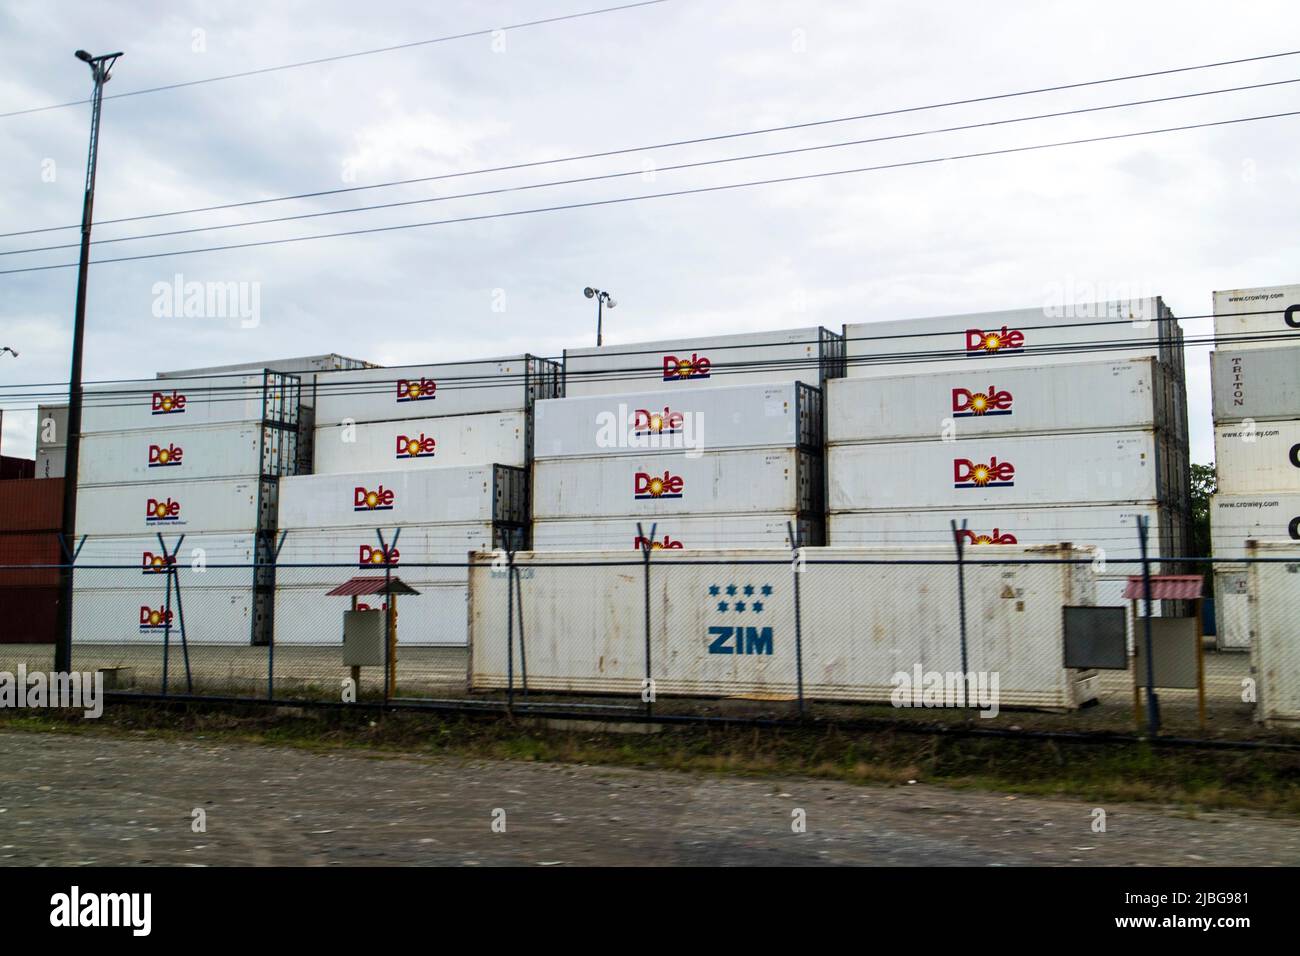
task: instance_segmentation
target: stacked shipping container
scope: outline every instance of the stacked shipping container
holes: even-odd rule
[[[38,565],[57,565],[62,561],[58,535],[61,523],[63,490],[63,480],[39,481],[28,479],[0,480],[0,567],[0,584],[0,605],[3,609],[3,619],[0,623],[0,643],[53,643],[57,633],[57,619],[59,572],[56,567],[34,567]]]
[[[1214,296],[1216,350],[1211,358],[1217,492],[1211,501],[1212,556],[1230,561],[1247,556],[1247,540],[1300,541],[1300,285],[1216,292]],[[1214,572],[1218,645],[1223,649],[1245,649],[1251,645],[1247,570],[1245,564],[1215,563]]]

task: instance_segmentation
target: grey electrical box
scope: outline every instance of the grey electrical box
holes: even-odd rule
[[[1159,688],[1197,689],[1199,685],[1198,643],[1197,618],[1187,617],[1159,618],[1154,617],[1150,620],[1154,687]],[[1135,626],[1136,672],[1138,686],[1146,686],[1145,641],[1145,619],[1139,619]]]
[[[343,665],[351,667],[385,666],[385,612],[381,610],[345,610],[344,615],[343,644]]]
[[[1124,670],[1128,668],[1126,641],[1126,608],[1122,606],[1066,606],[1064,610],[1064,667],[1080,669],[1101,669]]]

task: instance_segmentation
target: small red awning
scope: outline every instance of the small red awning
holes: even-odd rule
[[[387,593],[415,595],[419,593],[396,577],[387,580],[382,577],[355,577],[327,592],[327,596],[356,596],[379,595]]]
[[[1151,585],[1151,599],[1156,600],[1192,600],[1202,598],[1203,580],[1201,575],[1152,575],[1150,579]],[[1144,580],[1142,576],[1129,576],[1123,596],[1126,600],[1145,600]]]

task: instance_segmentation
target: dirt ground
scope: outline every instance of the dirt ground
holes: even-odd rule
[[[925,786],[872,787],[825,781],[403,756],[363,752],[321,753],[262,745],[24,732],[0,734],[0,865],[645,865],[1111,865],[1300,865],[1300,824],[1244,812],[1191,813],[1121,804],[1106,806]],[[1106,833],[1092,830],[1098,808],[1106,813]],[[195,809],[206,815],[206,832],[194,832]],[[793,825],[802,814],[807,830],[796,833]]]

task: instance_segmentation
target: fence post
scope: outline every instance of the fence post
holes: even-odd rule
[[[523,695],[526,701],[528,697],[527,668],[524,615],[522,595],[522,576],[517,566],[512,561],[511,566],[514,578],[514,596],[518,606],[519,653]],[[518,539],[512,538],[517,544],[522,544],[522,531]]]
[[[513,707],[514,691],[513,677],[514,673],[514,616],[515,600],[513,591],[514,571],[514,556],[513,543],[507,536],[506,543],[507,570],[506,587],[507,609],[507,709],[508,713]]]
[[[795,625],[796,667],[797,697],[798,714],[802,718],[805,713],[802,650],[801,602],[800,584],[801,552],[802,544],[792,522],[787,521],[787,534],[792,547],[792,567]]]
[[[390,558],[391,548],[395,547],[400,536],[401,527],[397,527],[391,546],[386,543],[380,528],[375,528],[384,560],[385,584],[384,620],[385,654],[384,701],[386,705],[395,691],[396,677],[396,657],[393,632],[394,604],[391,586],[391,563]]]
[[[1138,514],[1137,519],[1143,582],[1143,596],[1145,604],[1144,631],[1148,734],[1152,737],[1157,736],[1160,724],[1158,699],[1154,685],[1154,667],[1151,625],[1152,607],[1150,573],[1150,562],[1148,554],[1148,526],[1146,516]]]
[[[637,522],[637,536],[641,539],[643,562],[644,628],[644,659],[645,663],[644,678],[645,713],[650,718],[653,714],[654,696],[652,670],[651,626],[650,567],[651,547],[657,531],[657,522],[651,525],[649,536],[644,535],[641,523]]]
[[[193,695],[193,686],[192,673],[188,650],[188,641],[180,579],[176,557],[186,535],[182,534],[169,554],[160,532],[158,536],[160,545],[164,553],[165,569],[175,583],[175,589],[178,620],[180,629],[181,643],[187,683],[187,693]]]
[[[960,530],[954,518],[950,521],[957,557],[960,647],[962,678],[962,702],[964,706],[970,706],[969,684],[971,675],[968,666],[968,653],[966,611],[964,576],[964,532],[967,527],[967,519],[963,518]]]
[[[68,543],[61,530],[57,537],[66,568],[60,568],[60,574],[67,573],[70,582],[73,576],[75,563],[86,540],[87,536],[83,534],[74,548],[69,548]],[[66,633],[59,636],[60,645],[56,645],[56,649],[66,643],[66,648],[63,652],[66,658],[66,665],[70,674],[72,667],[72,620],[69,614],[66,619]],[[59,598],[66,601],[66,593]]]
[[[268,641],[268,665],[267,688],[267,701],[274,700],[274,649],[276,636],[275,627],[275,590],[272,594],[270,631],[270,637]],[[282,531],[272,556],[272,565],[278,565],[278,558],[287,536],[288,531]],[[359,681],[357,681],[358,686],[352,689],[359,699]],[[257,581],[256,567],[254,573],[254,580]],[[256,549],[253,556],[256,563]]]

